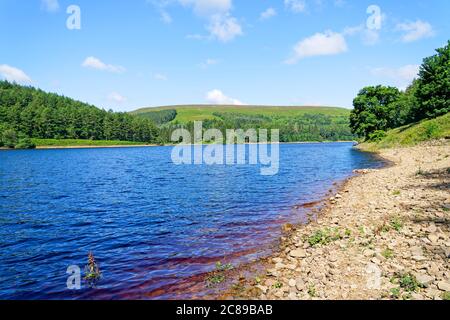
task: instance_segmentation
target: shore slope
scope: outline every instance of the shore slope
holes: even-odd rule
[[[450,192],[450,143],[442,142],[437,145],[428,144],[409,148],[380,150],[380,155],[394,164],[383,169],[363,171],[357,176],[348,180],[336,196],[330,199],[317,220],[305,226],[301,226],[282,238],[280,250],[270,260],[266,275],[249,283],[244,293],[235,294],[235,298],[281,299],[449,299],[450,291]]]

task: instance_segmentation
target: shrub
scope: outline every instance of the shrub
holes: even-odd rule
[[[17,134],[14,130],[10,129],[6,129],[1,136],[3,145],[6,147],[10,148],[14,148],[18,142],[18,138]]]
[[[372,142],[379,142],[383,140],[387,135],[385,131],[381,130],[376,130],[376,131],[370,134],[369,135],[368,140]]]
[[[36,146],[32,141],[30,138],[24,138],[20,139],[18,144],[14,147],[17,149],[32,149],[36,148]]]

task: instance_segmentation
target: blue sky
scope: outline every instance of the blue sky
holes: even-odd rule
[[[94,104],[101,108],[128,111],[139,107],[198,103],[284,105],[330,105],[351,108],[352,101],[359,89],[366,85],[385,84],[405,88],[415,75],[423,58],[434,53],[434,49],[443,46],[450,37],[450,0],[440,0],[233,0],[30,0],[26,1],[0,0],[0,78],[35,86]],[[75,27],[78,16],[66,12],[71,4],[80,9],[80,28],[68,29],[67,20]]]

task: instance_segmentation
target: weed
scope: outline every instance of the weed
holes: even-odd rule
[[[398,299],[400,296],[400,288],[392,288],[390,291],[391,297],[395,299]]]
[[[389,259],[393,257],[394,255],[394,254],[393,250],[392,250],[388,248],[386,248],[381,254],[384,258]]]
[[[398,217],[395,217],[391,219],[390,224],[391,227],[398,232],[403,228],[403,224],[402,220]]]
[[[308,243],[312,246],[319,245],[325,245],[337,240],[342,239],[342,234],[341,236],[340,232],[338,228],[331,229],[327,228],[326,229],[317,231],[307,239]]]
[[[310,296],[311,297],[316,297],[317,293],[316,292],[315,286],[314,285],[310,285],[308,289],[308,293]]]
[[[225,281],[226,278],[225,275],[221,274],[215,274],[207,278],[208,287],[219,284]]]
[[[89,252],[88,257],[88,263],[85,268],[85,270],[86,274],[84,278],[91,286],[95,285],[95,282],[99,280],[101,277],[101,273],[97,263],[94,256],[92,252]]]
[[[283,287],[283,284],[280,282],[278,282],[273,285],[273,286],[275,289],[279,289]]]
[[[400,287],[404,289],[405,291],[409,292],[413,292],[417,291],[420,286],[420,285],[414,276],[408,273],[409,274],[404,274],[399,277],[398,279]]]

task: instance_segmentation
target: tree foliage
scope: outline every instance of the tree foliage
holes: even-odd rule
[[[423,63],[420,69],[418,84],[416,95],[419,105],[414,116],[417,121],[426,118],[434,118],[438,116],[443,115],[450,111],[450,41],[448,41],[447,45],[442,48],[437,49],[437,54],[433,56],[424,59]]]
[[[100,109],[85,103],[30,87],[26,87],[0,80],[0,128],[3,133],[3,139],[11,145],[12,131],[18,136],[47,139],[80,139],[103,140],[115,140],[145,142],[151,143],[157,141],[158,129],[151,120],[124,113],[117,113]]]
[[[374,87],[366,87],[361,90],[353,101],[354,109],[350,116],[350,125],[352,132],[362,137],[368,138],[370,134],[376,131],[391,129],[395,124],[392,114],[394,113],[394,103],[399,100],[401,94],[398,88],[381,86],[376,86]]]
[[[434,118],[450,112],[450,40],[445,47],[436,50],[437,54],[431,57],[425,58],[420,70],[418,79],[413,81],[411,85],[402,93],[395,87],[374,86],[363,88],[358,94],[353,102],[354,108],[351,113],[350,118],[350,125],[352,132],[366,139],[380,139],[383,130],[384,131],[406,125],[420,120]]]

